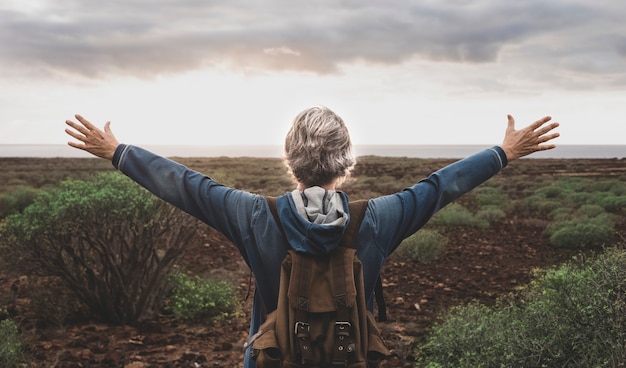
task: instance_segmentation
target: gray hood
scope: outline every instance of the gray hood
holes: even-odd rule
[[[276,203],[279,217],[282,223],[282,227],[292,249],[297,251],[315,255],[323,255],[329,253],[338,246],[344,231],[349,221],[348,206],[348,199],[344,192],[328,190],[319,187],[311,187],[302,191],[296,190],[278,198]]]
[[[342,198],[336,191],[328,190],[317,186],[305,189],[304,191],[294,190],[291,194],[298,213],[305,219],[312,223],[334,226],[343,226],[346,222],[347,216],[344,211]]]

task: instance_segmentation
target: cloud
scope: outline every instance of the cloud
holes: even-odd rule
[[[177,73],[215,65],[225,65],[242,70],[269,71],[295,70],[323,74],[336,72],[344,65],[356,62],[387,65],[400,64],[412,59],[440,62],[473,64],[502,63],[540,81],[546,67],[565,84],[574,76],[582,74],[624,87],[626,52],[625,27],[623,20],[626,11],[619,0],[591,2],[555,0],[550,2],[535,0],[520,2],[484,1],[427,1],[383,0],[362,2],[358,0],[302,2],[279,0],[263,3],[249,0],[215,1],[186,0],[176,1],[157,0],[96,2],[80,0],[37,1],[31,0],[0,8],[0,67],[6,77],[14,72],[49,76],[67,74],[93,78],[106,78],[113,74],[149,78],[162,74]]]
[[[262,51],[266,54],[274,56],[287,55],[300,56],[301,53],[299,51],[295,51],[287,47],[283,46],[279,47],[267,48]]]

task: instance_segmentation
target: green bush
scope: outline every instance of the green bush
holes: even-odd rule
[[[484,206],[504,206],[509,200],[508,196],[502,191],[502,189],[491,186],[480,186],[474,190],[474,195],[479,205]]]
[[[567,187],[564,185],[559,185],[559,183],[555,183],[550,185],[539,188],[536,193],[544,197],[545,198],[561,198],[567,190]]]
[[[488,222],[479,218],[474,216],[471,212],[461,205],[456,203],[452,203],[445,207],[434,216],[431,221],[432,225],[447,226],[463,226],[486,227],[488,226]]]
[[[34,274],[60,277],[81,302],[92,312],[93,316],[112,323],[133,324],[149,317],[158,309],[165,295],[165,281],[174,263],[180,256],[190,240],[195,234],[195,221],[154,196],[119,173],[99,174],[90,181],[69,180],[41,194],[23,212],[8,216],[0,226],[0,251],[4,263],[22,274]]]
[[[626,194],[618,195],[609,195],[603,198],[598,202],[600,206],[602,206],[606,211],[617,214],[622,215],[626,215]]]
[[[500,363],[503,343],[510,338],[502,327],[508,317],[506,312],[493,311],[487,307],[476,303],[452,308],[441,323],[435,325],[432,330],[427,342],[418,347],[416,367],[441,368],[447,367],[464,368],[497,367],[504,366]]]
[[[531,213],[535,213],[535,216],[543,216],[550,213],[555,210],[560,208],[567,207],[563,200],[554,198],[547,198],[534,194],[519,201],[517,206],[519,210],[520,210],[527,214]]]
[[[403,241],[396,252],[397,256],[403,259],[425,263],[435,260],[443,251],[447,244],[447,239],[435,230],[423,229],[410,236]]]
[[[566,221],[572,218],[572,214],[573,210],[570,208],[564,207],[560,207],[555,209],[550,212],[548,218],[556,222],[559,222]]]
[[[556,223],[551,226],[549,230],[550,234],[549,240],[551,245],[557,248],[575,249],[586,248],[597,248],[607,244],[612,238],[614,234],[614,223],[610,216],[603,214],[598,216],[590,218],[586,217],[578,217],[571,220]]]
[[[184,321],[195,323],[214,323],[236,315],[238,311],[238,299],[234,288],[232,284],[226,281],[205,279],[198,276],[191,276],[184,273],[180,272],[173,275],[172,280],[172,291],[167,304],[169,308],[176,317]]]
[[[572,193],[568,193],[567,197],[569,202],[572,203],[567,207],[575,207],[580,206],[591,203],[594,203],[594,193],[586,192],[574,192]]]
[[[31,204],[39,192],[37,189],[25,185],[21,185],[5,193],[0,194],[0,220],[11,214],[23,211],[27,206]]]
[[[609,250],[604,254],[594,259],[579,263],[573,262],[541,272],[529,287],[514,298],[501,299],[496,307],[490,308],[475,303],[454,308],[434,327],[427,341],[418,348],[417,367],[620,367],[626,364],[626,283],[626,252],[622,250]]]
[[[8,319],[0,321],[0,366],[4,368],[10,368],[17,367],[25,361],[25,347],[20,335],[17,327],[13,321]]]
[[[518,207],[518,210],[532,211],[538,211],[540,215],[549,212],[558,208],[578,208],[585,205],[599,205],[607,211],[620,214],[623,213],[626,206],[626,185],[620,179],[601,179],[579,178],[562,178],[556,180],[548,185],[536,189],[533,193],[522,200]]]
[[[599,216],[607,213],[602,206],[595,204],[585,204],[576,209],[573,216],[577,218],[591,218]]]
[[[617,196],[626,195],[626,183],[624,180],[617,178],[605,178],[600,180],[591,182],[589,185],[589,191],[598,192],[609,192]]]
[[[530,195],[516,202],[515,209],[521,213],[533,215],[535,219],[551,220],[551,224],[547,227],[546,232],[552,246],[559,248],[577,249],[590,247],[595,248],[600,247],[613,239],[615,232],[615,218],[624,214],[626,207],[626,199],[623,194],[626,185],[619,180],[613,179],[567,178],[560,178],[547,185],[538,188]]]
[[[490,205],[486,205],[481,208],[476,214],[476,216],[479,220],[489,222],[487,223],[491,224],[498,222],[506,217],[506,213],[498,206]]]

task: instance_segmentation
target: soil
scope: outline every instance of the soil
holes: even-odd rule
[[[447,234],[449,241],[446,251],[436,261],[426,264],[389,259],[383,270],[385,299],[389,321],[380,323],[386,342],[394,354],[382,367],[413,367],[415,346],[426,337],[431,326],[450,307],[476,300],[491,305],[499,298],[529,283],[534,269],[551,266],[571,259],[575,252],[555,249],[548,246],[541,224],[531,219],[515,217],[485,229],[469,228],[458,228]],[[153,320],[136,327],[114,326],[93,322],[78,323],[61,326],[41,326],[30,320],[33,316],[20,315],[20,304],[29,302],[18,299],[15,320],[19,322],[23,334],[29,338],[30,367],[242,367],[243,354],[242,345],[247,334],[251,294],[254,288],[250,274],[236,250],[220,234],[207,227],[197,244],[187,251],[183,264],[196,271],[223,273],[237,280],[245,314],[234,320],[215,326],[181,324],[166,314],[160,314]],[[588,160],[566,165],[558,160],[537,160],[536,164],[524,166],[529,175],[573,175],[623,178],[626,173],[626,163],[622,160]],[[0,306],[4,305],[19,275],[7,275],[0,272]],[[615,241],[623,243],[626,236],[626,222],[622,216]],[[22,286],[27,281],[22,277]]]

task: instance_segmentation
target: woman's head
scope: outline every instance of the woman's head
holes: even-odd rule
[[[317,106],[305,110],[296,116],[285,140],[285,159],[288,167],[298,182],[303,184],[307,187],[318,185],[320,186],[332,183],[335,179],[347,176],[355,164],[349,132],[342,119],[330,109],[322,106]]]

